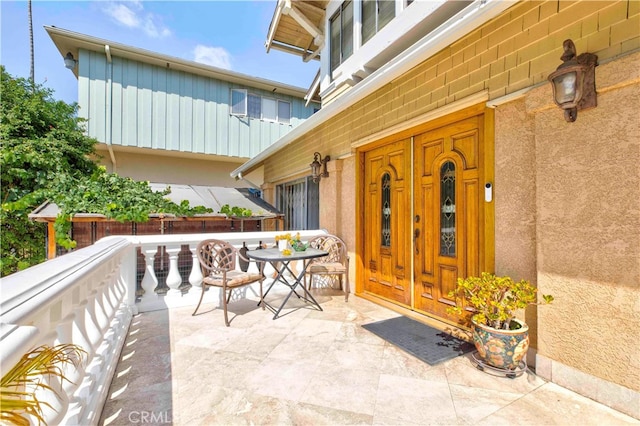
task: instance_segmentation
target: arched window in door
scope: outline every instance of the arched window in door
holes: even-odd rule
[[[391,177],[389,173],[385,173],[382,177],[381,186],[381,205],[382,209],[381,216],[381,245],[384,247],[391,247]]]
[[[440,175],[440,255],[451,257],[455,257],[456,253],[456,196],[455,163],[448,161],[441,166]]]

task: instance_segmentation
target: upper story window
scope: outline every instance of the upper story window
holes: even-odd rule
[[[291,122],[291,106],[290,102],[271,98],[264,98],[258,95],[248,93],[246,89],[231,89],[231,115],[242,116],[287,124]]]
[[[343,62],[353,54],[353,1],[345,1],[330,19],[330,53],[331,71],[335,70]]]
[[[243,116],[247,114],[247,90],[242,90],[232,89],[231,96],[231,115],[239,115]]]
[[[253,94],[248,94],[248,115],[250,118],[254,118],[261,119],[261,97]]]
[[[363,0],[362,5],[362,45],[370,39],[395,17],[395,0]]]

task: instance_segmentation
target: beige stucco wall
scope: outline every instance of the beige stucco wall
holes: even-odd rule
[[[639,97],[640,1],[575,2],[548,1],[519,3],[501,15],[366,98],[358,102],[265,161],[265,180],[271,183],[292,172],[307,173],[314,150],[335,158],[352,154],[352,144],[478,92],[486,92],[491,101],[532,88],[527,94],[497,107],[495,121],[495,272],[526,278],[539,285],[541,292],[555,295],[556,303],[526,312],[540,354],[585,373],[637,391],[640,387],[638,342],[640,337],[640,171]],[[565,123],[562,112],[553,105],[547,77],[561,62],[562,40],[572,38],[579,52],[597,53],[601,64],[596,70],[596,83],[599,93],[597,109],[580,112],[576,123]],[[356,159],[343,161],[340,182],[332,182],[336,174],[321,182],[322,225],[336,230],[343,238],[355,241],[355,175]]]
[[[144,180],[152,182],[230,187],[252,187],[247,182],[231,178],[230,173],[242,164],[242,161],[217,161],[213,159],[196,158],[162,155],[156,155],[151,149],[144,154],[120,151],[114,153],[116,164],[115,172],[122,176],[130,177],[135,180]],[[114,167],[109,153],[102,144],[97,151],[101,158],[100,163],[106,167],[109,172],[114,172]],[[263,169],[259,168],[244,177],[256,185],[263,184]]]
[[[596,67],[596,82],[599,94],[597,108],[579,113],[576,123],[566,123],[558,109],[548,104],[552,94],[546,85],[533,91],[525,98],[529,116],[534,117],[535,139],[535,186],[538,287],[541,292],[556,296],[554,305],[538,309],[539,352],[547,357],[606,380],[640,391],[640,307],[640,52]]]
[[[495,113],[495,179],[494,183],[495,223],[495,273],[499,275],[507,275],[517,280],[524,279],[536,285],[537,281],[536,242],[536,176],[535,129],[533,117],[527,113],[523,99],[497,107]],[[536,307],[529,307],[520,317],[526,321],[530,328],[531,348],[537,348],[538,342]],[[531,365],[535,358],[531,357],[527,362]]]

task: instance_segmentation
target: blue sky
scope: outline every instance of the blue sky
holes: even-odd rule
[[[249,75],[308,88],[319,66],[319,61],[304,63],[300,57],[273,50],[267,54],[264,46],[270,22],[277,0],[247,1],[243,0],[225,1],[41,1],[33,0],[32,7],[35,53],[35,82],[54,90],[54,98],[70,103],[77,101],[77,80],[71,71],[65,69],[62,57],[43,27],[48,25],[160,53],[227,69]],[[27,1],[14,1],[0,0],[0,62],[12,76],[28,78],[30,69]]]

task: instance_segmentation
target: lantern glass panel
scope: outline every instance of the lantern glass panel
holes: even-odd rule
[[[577,71],[573,71],[566,74],[558,76],[554,78],[553,82],[555,89],[555,98],[556,102],[560,105],[567,103],[575,102],[576,95]]]

